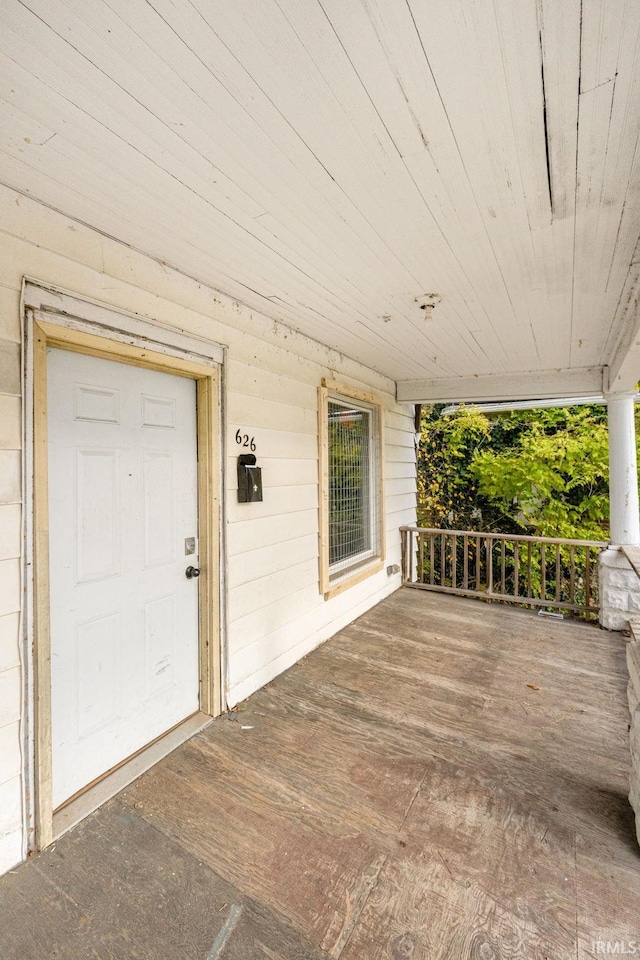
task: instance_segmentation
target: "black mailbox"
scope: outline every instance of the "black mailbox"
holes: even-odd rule
[[[259,502],[263,501],[262,490],[261,468],[256,465],[256,456],[252,454],[243,454],[238,457],[237,471],[238,477],[238,502]]]

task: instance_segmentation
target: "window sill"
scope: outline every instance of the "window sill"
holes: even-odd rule
[[[324,592],[324,599],[329,600],[366,579],[381,571],[384,566],[384,560],[381,558],[374,558],[371,562],[367,562],[366,566],[360,566],[350,575]]]

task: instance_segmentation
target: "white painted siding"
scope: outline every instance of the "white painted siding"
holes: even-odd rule
[[[318,552],[317,391],[320,371],[296,365],[296,372],[278,373],[278,364],[262,367],[234,361],[232,352],[228,363],[228,435],[232,440],[237,428],[245,432],[250,423],[263,470],[265,499],[261,504],[239,504],[235,502],[237,444],[231,441],[228,452],[228,521],[230,643],[229,648],[229,702],[240,701],[371,605],[372,597],[381,597],[397,586],[398,578],[389,578],[385,570],[326,603],[318,591]],[[387,563],[400,563],[399,525],[415,518],[415,477],[412,410],[398,407],[387,391],[380,395],[385,407],[385,488],[387,523]]]
[[[387,564],[400,563],[399,525],[414,520],[415,473],[412,406],[395,404],[394,383],[334,351],[246,308],[173,270],[0,186],[0,413],[0,873],[16,864],[25,853],[22,826],[23,772],[21,711],[23,684],[20,656],[20,443],[19,290],[25,274],[228,346],[226,445],[228,584],[228,701],[231,706],[259,688],[310,650],[399,586],[399,576],[388,577],[385,570],[325,603],[318,590],[317,388],[323,375],[378,392],[385,411],[386,439],[384,457],[387,516]],[[264,501],[258,504],[237,504],[235,432],[239,429],[255,437],[258,460],[263,469]]]

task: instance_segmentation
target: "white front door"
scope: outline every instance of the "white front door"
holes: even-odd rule
[[[52,737],[53,804],[55,808],[198,709],[198,579],[186,577],[187,566],[198,567],[197,539],[197,444],[195,380],[63,350],[50,348],[47,353],[48,383]]]

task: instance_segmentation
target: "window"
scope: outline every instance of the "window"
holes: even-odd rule
[[[321,478],[320,590],[327,598],[380,569],[382,565],[383,547],[381,505],[381,436],[382,414],[380,406],[373,397],[324,380],[320,392],[320,454]]]

